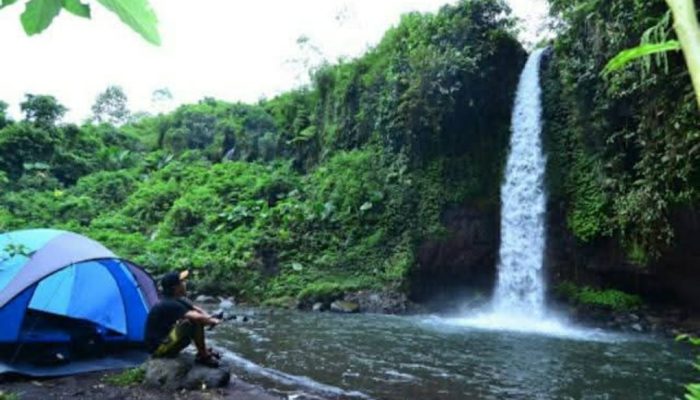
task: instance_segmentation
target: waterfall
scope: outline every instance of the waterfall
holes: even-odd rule
[[[521,74],[512,115],[512,134],[504,181],[501,190],[501,243],[499,252],[498,279],[494,297],[494,311],[538,318],[544,314],[544,285],[542,277],[543,256],[545,247],[545,193],[544,186],[545,160],[541,146],[541,92],[539,78],[540,63],[544,49],[540,49],[531,54]]]
[[[445,319],[447,323],[476,328],[519,331],[586,339],[592,337],[589,332],[572,327],[546,310],[544,303],[545,287],[542,272],[545,244],[545,221],[546,201],[544,185],[545,161],[541,146],[541,91],[539,79],[540,64],[544,49],[540,49],[531,54],[521,74],[512,115],[511,143],[501,193],[501,241],[498,266],[498,282],[489,308],[462,316]]]

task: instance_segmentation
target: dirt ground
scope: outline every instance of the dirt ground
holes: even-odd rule
[[[201,391],[191,391],[169,392],[137,386],[127,387],[118,387],[107,382],[106,377],[120,373],[119,372],[97,373],[50,379],[0,378],[0,400],[4,400],[3,394],[16,395],[22,400],[65,399],[89,399],[112,400],[130,399],[145,400],[221,400],[225,399],[248,400],[278,400],[283,398],[254,385],[249,384],[232,376],[230,385],[226,388]]]

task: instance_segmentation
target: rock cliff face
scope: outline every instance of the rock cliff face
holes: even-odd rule
[[[499,214],[497,209],[482,210],[472,206],[461,206],[444,210],[442,220],[449,233],[441,240],[427,241],[420,246],[418,253],[418,265],[411,277],[410,297],[417,302],[442,298],[449,298],[461,291],[477,291],[483,293],[490,292],[495,281],[499,241]]]
[[[641,294],[651,305],[664,305],[683,304],[700,311],[700,247],[696,242],[700,234],[700,216],[691,210],[678,211],[672,219],[677,238],[673,245],[662,258],[646,267],[640,267],[629,262],[614,238],[600,239],[591,243],[582,243],[576,239],[567,227],[562,207],[550,204],[548,219],[548,242],[546,258],[546,269],[551,288],[559,282],[570,281],[580,284],[618,288],[624,291]]]

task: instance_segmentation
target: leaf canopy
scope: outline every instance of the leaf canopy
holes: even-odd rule
[[[157,19],[156,15],[150,6],[147,0],[97,0],[103,5],[111,11],[117,14],[121,20],[149,42],[156,45],[160,45],[161,41],[157,26]]]
[[[21,21],[24,29],[28,36],[40,33],[48,27],[56,16],[60,13],[62,6],[61,0],[30,0],[26,5],[25,11],[21,14]]]
[[[62,4],[63,8],[75,15],[86,18],[91,18],[91,10],[89,4],[84,4],[79,0],[62,0]]]

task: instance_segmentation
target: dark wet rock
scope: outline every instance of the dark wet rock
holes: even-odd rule
[[[176,390],[181,388],[183,380],[193,365],[193,361],[189,360],[184,357],[178,357],[173,359],[159,358],[152,358],[147,361],[145,365],[146,372],[144,380],[144,384],[149,387],[159,387],[168,390]]]
[[[357,304],[362,312],[370,313],[397,314],[405,313],[408,309],[409,301],[404,293],[388,291],[379,292],[371,291],[359,291],[345,295],[344,301]]]
[[[418,302],[442,302],[460,296],[463,291],[480,290],[490,291],[496,280],[496,263],[500,238],[499,229],[499,211],[496,207],[486,208],[467,206],[455,206],[442,211],[440,219],[448,232],[439,239],[427,240],[418,247],[417,262],[408,279],[411,300]]]
[[[175,358],[151,358],[145,364],[146,373],[144,380],[144,385],[148,387],[161,388],[168,390],[191,389],[214,388],[223,387],[227,385],[230,379],[230,374],[227,367],[212,368],[196,364],[194,360],[194,355],[188,353],[184,353]]]
[[[229,383],[231,376],[229,372],[222,368],[212,368],[195,364],[195,366],[191,369],[189,371],[185,377],[183,385],[185,389],[204,389],[225,387]]]
[[[325,310],[325,308],[326,308],[324,304],[320,302],[318,302],[312,305],[312,311],[316,312],[320,312]]]
[[[331,311],[339,313],[356,313],[360,311],[360,306],[356,303],[348,301],[335,301],[331,304],[330,309]]]

